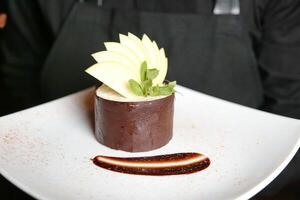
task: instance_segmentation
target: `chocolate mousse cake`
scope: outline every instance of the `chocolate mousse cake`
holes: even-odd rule
[[[97,140],[101,143],[114,149],[118,149],[126,151],[135,152],[146,151],[156,149],[167,144],[172,137],[173,124],[174,94],[163,96],[143,98],[129,99],[122,97],[107,86],[103,84],[102,86],[98,88],[96,92],[95,111],[95,133]]]
[[[174,93],[176,82],[168,82],[164,80],[167,72],[167,59],[163,48],[159,49],[155,41],[151,41],[148,36],[143,35],[142,40],[130,33],[127,35],[120,34],[120,42],[110,42],[104,43],[107,51],[101,51],[92,55],[98,63],[86,69],[86,72],[93,76],[102,82],[102,85],[95,90],[95,134],[96,138],[101,144],[114,149],[132,152],[139,152],[153,150],[161,147],[167,144],[172,137],[173,127],[174,99]]]

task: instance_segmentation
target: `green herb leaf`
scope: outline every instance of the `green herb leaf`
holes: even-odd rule
[[[172,81],[174,82],[171,82],[165,85],[161,86],[154,86],[150,88],[149,89],[149,95],[152,96],[169,95],[173,93],[174,91],[174,89],[176,85],[176,81]]]
[[[169,95],[173,93],[173,88],[175,87],[172,86],[167,85],[159,87],[159,91],[160,95]]]
[[[129,85],[132,92],[137,95],[139,96],[143,96],[144,95],[143,92],[142,88],[139,83],[132,79],[129,80]]]
[[[146,80],[147,68],[147,64],[145,60],[141,65],[140,74],[141,81],[145,81]]]
[[[149,88],[149,95],[152,96],[159,96],[160,95],[159,86],[152,86],[154,87]]]
[[[144,94],[146,97],[149,93],[149,90],[152,86],[152,80],[144,80],[146,81],[142,81],[142,83],[141,83]]]
[[[157,76],[159,72],[158,70],[154,68],[155,69],[147,69],[146,75],[146,79],[149,80],[154,80]]]
[[[154,86],[152,81],[158,76],[159,72],[156,68],[151,69],[147,69],[147,64],[145,60],[141,65],[140,73],[141,83],[140,85],[137,81],[136,81],[132,79],[129,80],[129,86],[133,93],[137,95],[138,96],[148,96],[148,95],[152,96],[169,95],[173,93],[176,85],[176,81],[169,82],[168,84],[164,84],[161,86],[158,85]]]

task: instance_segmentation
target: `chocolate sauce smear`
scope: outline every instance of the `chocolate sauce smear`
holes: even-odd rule
[[[175,154],[159,155],[155,156],[143,157],[117,157],[103,156],[99,155],[93,158],[93,163],[98,166],[102,168],[117,172],[140,175],[149,175],[156,176],[171,175],[188,174],[197,172],[202,170],[206,168],[210,165],[210,159],[206,156],[202,154],[196,153],[177,153]]]

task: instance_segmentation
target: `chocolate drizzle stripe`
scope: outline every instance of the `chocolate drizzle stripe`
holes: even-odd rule
[[[100,156],[96,156],[93,160],[94,164],[100,167],[110,170],[118,172],[133,174],[148,175],[168,175],[185,174],[194,173],[202,170],[206,168],[210,165],[210,159],[204,155],[196,153],[178,153],[176,154],[172,154],[155,156],[145,157],[134,157],[124,158],[116,157]]]

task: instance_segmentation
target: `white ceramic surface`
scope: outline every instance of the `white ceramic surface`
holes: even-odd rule
[[[247,199],[254,195],[269,183],[279,174],[292,158],[299,148],[300,126],[300,121],[270,114],[241,106],[211,97],[182,87],[176,88],[180,93],[176,97],[174,136],[171,142],[163,148],[145,153],[128,153],[107,148],[98,143],[95,139],[93,133],[93,106],[93,91],[89,89],[73,95],[20,112],[0,118],[0,173],[10,181],[31,195],[39,199],[61,200],[66,199],[118,199],[127,200],[178,199],[183,200],[206,199]],[[205,170],[195,174],[157,177],[122,174],[102,169],[94,165],[90,159],[98,154],[116,156],[133,156],[152,155],[190,151],[203,153],[211,158],[211,166]]]

